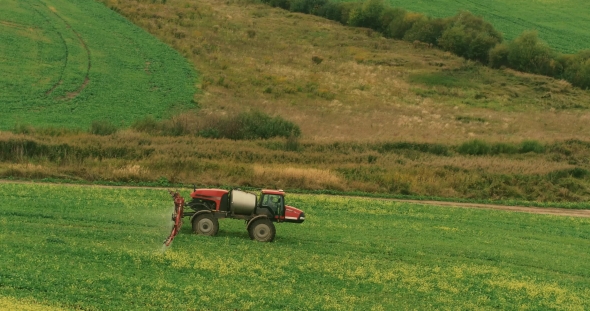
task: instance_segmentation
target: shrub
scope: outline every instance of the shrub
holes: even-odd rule
[[[350,26],[365,27],[373,29],[377,31],[382,31],[383,27],[381,23],[381,18],[383,14],[385,7],[383,0],[368,0],[359,7],[351,11],[348,23]]]
[[[421,42],[429,43],[435,45],[439,42],[438,41],[447,25],[448,20],[438,18],[434,19],[424,17],[419,20],[415,22],[409,30],[404,35],[403,39],[411,42],[417,40]]]
[[[449,155],[449,150],[447,146],[439,144],[418,143],[404,142],[397,142],[391,143],[387,142],[386,143],[378,144],[373,149],[381,153],[385,153],[390,152],[394,150],[413,150],[421,152],[444,156]]]
[[[341,22],[342,16],[343,8],[341,3],[328,2],[328,3],[318,10],[317,15],[324,17],[331,20]]]
[[[99,135],[103,136],[110,135],[115,133],[119,130],[118,129],[115,125],[108,121],[104,120],[99,120],[101,121],[93,121],[89,129],[89,133],[93,134],[94,135]]]
[[[260,111],[244,112],[238,116],[238,120],[243,126],[244,139],[255,139],[259,138],[266,139],[279,136],[287,138],[291,136],[299,137],[301,133],[299,127],[293,123],[279,116],[275,117],[272,117]]]
[[[210,138],[225,138],[237,140],[248,139],[266,139],[274,137],[281,137],[294,139],[301,135],[300,128],[295,124],[279,116],[273,117],[259,111],[253,111],[251,112],[245,112],[237,115],[220,117],[214,118],[210,118],[208,124],[198,131],[199,136]]]
[[[293,12],[297,12],[309,14],[313,14],[318,15],[318,13],[322,11],[322,7],[327,4],[327,0],[292,0],[290,4],[289,10]]]
[[[459,146],[457,150],[458,153],[466,155],[485,155],[490,154],[491,150],[489,144],[484,141],[480,140],[473,140],[464,143]]]
[[[572,85],[587,89],[590,88],[590,50],[585,50],[572,55],[561,55],[558,60],[561,65],[563,69],[562,78],[572,83]]]
[[[137,131],[141,132],[145,132],[151,134],[156,134],[160,132],[161,130],[161,124],[152,117],[148,116],[142,119],[138,120],[137,120],[132,123],[131,128]]]
[[[275,7],[279,7],[285,9],[290,9],[290,0],[262,0],[262,2],[264,2],[270,5]]]
[[[474,15],[469,12],[463,11],[449,19],[449,24],[438,41],[439,46],[446,50],[466,58],[476,60],[487,63],[490,49],[502,41],[502,35],[489,23],[485,21],[480,17]]]
[[[405,12],[405,10],[399,9],[398,10],[395,17],[390,23],[385,31],[386,36],[397,39],[403,39],[407,31],[412,28],[414,23],[424,18],[422,14]]]
[[[508,61],[508,57],[509,51],[508,45],[507,45],[503,43],[502,44],[498,44],[493,48],[490,50],[489,55],[489,66],[493,68],[499,68],[503,66],[507,66],[509,65]]]
[[[520,146],[519,151],[521,153],[529,153],[527,152],[541,153],[545,152],[546,147],[539,142],[534,140],[526,140],[528,141],[523,141]]]
[[[517,38],[509,43],[508,48],[509,48],[508,61],[511,68],[522,71],[540,74],[546,74],[550,72],[552,56],[552,52],[546,43],[539,40],[536,31],[526,31]]]
[[[490,149],[491,154],[514,154],[518,152],[519,150],[515,145],[506,143],[496,143],[491,146],[491,151]]]

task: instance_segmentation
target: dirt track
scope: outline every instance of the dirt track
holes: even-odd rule
[[[469,208],[490,209],[517,212],[521,212],[537,214],[543,214],[560,216],[579,217],[586,217],[590,218],[590,210],[567,209],[563,208],[545,208],[535,207],[513,206],[488,204],[468,203],[461,203],[441,201],[415,200],[392,199],[384,198],[369,198],[372,199],[385,200],[426,205],[431,205],[464,208]],[[98,188],[122,188],[153,189],[170,190],[170,187],[144,187],[122,186],[89,185],[77,184],[62,184],[22,181],[0,180],[0,183],[31,184],[47,184],[67,186],[100,187]],[[350,197],[365,198],[370,199],[367,197],[352,196]]]

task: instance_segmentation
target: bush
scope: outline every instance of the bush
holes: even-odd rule
[[[298,12],[302,13],[318,15],[321,10],[325,4],[326,6],[327,0],[292,0],[290,4],[289,10],[293,12]]]
[[[519,152],[522,153],[534,152],[535,153],[544,153],[546,148],[540,142],[533,140],[526,140],[528,141],[523,141],[520,146]]]
[[[561,55],[558,60],[561,65],[563,69],[562,78],[572,83],[572,85],[587,89],[590,88],[590,50],[585,50],[576,54],[570,55]]]
[[[539,74],[546,74],[551,72],[552,51],[551,50],[546,43],[542,42],[538,39],[536,31],[526,31],[514,40],[510,42],[508,46],[509,50],[508,58],[508,62],[511,68],[522,71]]]
[[[424,17],[422,14],[405,12],[407,11],[400,9],[396,9],[395,16],[388,26],[385,32],[386,36],[396,39],[403,39],[407,31],[412,28],[415,23],[423,19]]]
[[[156,134],[160,132],[161,130],[161,124],[152,117],[148,116],[143,119],[138,120],[134,121],[131,127],[133,129],[140,132],[145,132],[151,134]]]
[[[115,125],[110,122],[105,120],[100,120],[102,121],[93,121],[88,132],[94,135],[99,135],[103,136],[110,135],[115,133],[119,130],[118,129]]]
[[[497,45],[489,51],[489,66],[493,68],[499,68],[503,66],[509,66],[508,60],[509,50],[508,45],[502,43]]]
[[[491,154],[514,154],[518,152],[519,150],[516,146],[512,144],[502,143],[496,143],[492,145],[491,150],[490,149]]]
[[[293,123],[284,119],[280,116],[272,117],[260,111],[253,111],[240,114],[237,121],[243,125],[243,129],[244,139],[255,139],[259,138],[266,139],[279,136],[287,138],[291,136],[299,137],[301,133],[299,127]]]
[[[416,40],[423,42],[432,44],[437,46],[438,41],[448,24],[448,20],[438,18],[434,19],[424,17],[414,23],[410,29],[406,32],[403,38],[404,40],[412,42]]]
[[[463,11],[450,19],[449,24],[438,41],[439,46],[446,50],[468,59],[477,60],[487,64],[490,49],[496,45],[502,42],[502,36],[498,31],[494,29],[492,25],[481,18],[474,15],[469,12]]]
[[[290,0],[262,0],[262,2],[266,3],[274,7],[279,7],[285,9],[290,9]]]
[[[365,27],[373,29],[377,31],[383,31],[383,26],[381,23],[381,18],[383,14],[385,7],[383,0],[368,0],[362,4],[362,6],[355,9],[351,11],[348,23],[350,26]]]
[[[237,140],[248,139],[266,139],[274,137],[295,138],[299,137],[301,134],[300,128],[292,122],[286,120],[279,116],[273,117],[259,111],[240,113],[239,115],[214,118],[211,118],[209,124],[197,132],[199,136],[210,138],[225,138]]]
[[[491,148],[489,144],[484,141],[478,140],[474,140],[463,143],[459,146],[457,150],[458,153],[466,155],[485,155],[490,154],[491,150]]]

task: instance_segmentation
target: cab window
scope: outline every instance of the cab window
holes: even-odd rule
[[[271,209],[275,215],[281,215],[281,214],[283,207],[283,196],[279,195],[265,195],[263,200],[262,205]]]

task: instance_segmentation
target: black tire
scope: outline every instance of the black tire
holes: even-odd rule
[[[271,242],[275,239],[276,231],[274,224],[269,219],[265,218],[254,220],[248,228],[249,234],[251,239],[256,240],[262,242]]]
[[[215,236],[218,232],[219,228],[219,224],[217,218],[213,215],[209,213],[206,213],[199,215],[193,219],[192,224],[192,228],[195,233],[208,236]]]

